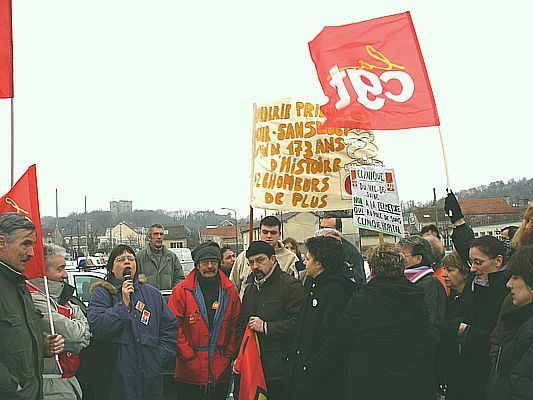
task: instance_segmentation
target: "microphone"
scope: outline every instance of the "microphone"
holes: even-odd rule
[[[123,272],[123,276],[124,280],[131,280],[131,268],[125,268]]]

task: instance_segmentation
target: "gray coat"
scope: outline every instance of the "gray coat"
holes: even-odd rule
[[[88,321],[79,307],[73,304],[69,304],[74,309],[74,313],[71,319],[59,313],[56,302],[58,301],[65,284],[66,283],[48,280],[50,298],[54,300],[50,302],[52,318],[54,322],[55,331],[63,336],[65,340],[65,347],[64,351],[78,354],[84,348],[88,346],[90,339],[90,334]],[[43,392],[45,400],[75,399],[77,394],[81,397],[82,391],[79,383],[76,377],[63,378],[53,377],[61,374],[55,358],[46,358],[44,361],[44,370],[45,378],[43,381]],[[42,329],[45,334],[50,334],[50,322],[48,312],[48,307],[46,298],[43,278],[36,278],[28,281],[42,292],[31,291],[31,295],[35,306],[43,315],[42,324]]]
[[[137,273],[146,275],[147,283],[161,290],[169,290],[185,278],[182,267],[176,255],[164,246],[161,247],[162,254],[159,264],[157,258],[157,257],[151,245],[147,244],[148,245],[137,253]]]
[[[23,399],[42,399],[42,381],[44,350],[44,335],[41,324],[41,316],[34,307],[31,296],[25,285],[25,277],[6,264],[0,261],[0,399],[6,400]],[[17,384],[21,386],[23,390],[16,393]]]

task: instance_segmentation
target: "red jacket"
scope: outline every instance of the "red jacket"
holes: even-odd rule
[[[228,381],[230,377],[230,364],[237,351],[235,342],[236,336],[236,324],[240,309],[240,299],[236,287],[224,274],[219,272],[221,290],[219,294],[218,307],[215,314],[210,332],[206,318],[206,311],[197,299],[201,292],[196,277],[197,270],[193,269],[185,280],[179,283],[173,290],[169,300],[169,306],[178,319],[178,348],[175,373],[175,379],[189,384],[204,385]]]

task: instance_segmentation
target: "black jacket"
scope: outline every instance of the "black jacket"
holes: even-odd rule
[[[356,282],[362,283],[366,283],[366,276],[364,268],[364,262],[363,258],[360,253],[355,246],[344,238],[342,238],[342,244],[343,250],[345,257],[345,261],[350,265],[346,270],[351,271],[346,274],[349,279],[354,278]],[[353,268],[353,271],[349,268]]]
[[[301,282],[281,270],[277,263],[271,275],[259,290],[253,282],[254,274],[250,274],[242,301],[239,318],[237,322],[237,349],[240,347],[246,325],[251,316],[257,316],[267,323],[267,334],[258,333],[261,355],[261,360],[266,381],[284,380],[286,375],[286,361],[294,335],[296,327],[296,321],[306,295]]]
[[[520,400],[529,400],[533,399],[533,302],[503,314],[502,318],[507,326],[510,330],[509,334],[503,339],[500,349],[495,368],[490,379],[488,389],[488,400],[505,400],[509,399]]]
[[[393,399],[427,400],[435,397],[434,360],[434,353],[429,333],[429,320],[427,308],[424,299],[424,291],[413,284],[403,276],[398,277],[374,277],[367,286],[363,286],[351,299],[347,308],[339,322],[339,328],[344,345],[350,349],[348,373],[348,400],[388,400]]]
[[[326,271],[315,278],[310,291],[300,312],[298,319],[295,337],[290,355],[287,382],[288,399],[294,400],[301,399],[342,399],[346,397],[348,355],[339,339],[338,322],[355,290],[356,284],[346,278],[340,273],[330,273]]]
[[[25,285],[25,277],[6,264],[0,261],[0,399],[6,400],[23,399],[42,399],[42,378],[44,358],[44,334],[42,328],[42,315],[35,309],[32,298]],[[17,384],[24,389],[16,393]]]
[[[445,319],[439,322],[438,327],[441,332],[441,343],[438,349],[437,364],[439,368],[440,377],[441,381],[438,383],[447,385],[446,400],[451,400],[462,399],[462,387],[460,383],[463,379],[464,372],[460,368],[460,352],[461,348],[458,342],[457,329],[462,319],[463,307],[462,293],[457,293],[452,289],[449,296],[446,299],[446,308]]]
[[[454,324],[448,328],[453,332],[457,332],[460,322],[466,323],[468,327],[464,334],[457,336],[457,342],[461,347],[461,351],[457,371],[461,379],[454,390],[462,394],[462,398],[470,400],[485,400],[487,383],[492,366],[489,355],[490,345],[490,335],[496,324],[501,306],[509,291],[506,286],[508,278],[505,270],[489,274],[489,287],[483,287],[476,284],[472,291],[472,283],[473,277],[468,280],[462,294],[463,309],[459,312],[460,316],[454,320]]]
[[[465,223],[459,226],[454,228],[452,234],[452,241],[456,250],[465,264],[469,261],[469,251],[471,243],[474,239],[474,235],[473,231],[471,227]]]

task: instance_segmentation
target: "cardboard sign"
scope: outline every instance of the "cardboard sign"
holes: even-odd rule
[[[353,200],[353,217],[355,226],[391,235],[403,237],[404,232],[403,223],[402,212],[399,199],[398,190],[393,169],[380,167],[356,166],[351,169],[350,174],[352,186]]]

